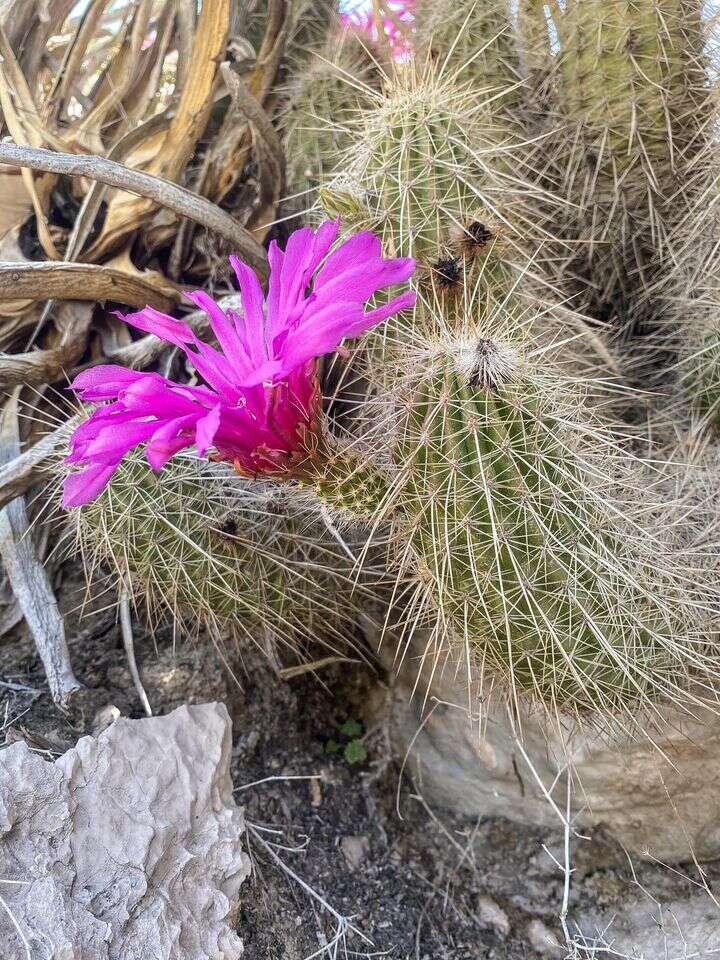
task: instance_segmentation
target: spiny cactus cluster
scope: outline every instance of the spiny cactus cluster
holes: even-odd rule
[[[561,137],[551,137],[558,188],[574,205],[574,216],[563,227],[585,243],[562,265],[585,281],[585,308],[633,332],[650,332],[665,321],[670,302],[683,287],[677,258],[685,243],[685,222],[714,176],[708,165],[713,151],[714,97],[709,78],[706,29],[701,4],[691,0],[620,0],[612,3],[572,0],[554,15],[554,29],[559,49],[554,58],[553,80],[544,105],[553,111],[550,123],[560,123]],[[697,258],[698,248],[685,253]]]
[[[350,630],[348,616],[339,597],[354,590],[346,560],[338,548],[296,511],[291,513],[278,501],[278,492],[252,483],[194,457],[175,458],[160,475],[154,473],[137,453],[126,458],[113,482],[97,500],[75,513],[77,543],[89,572],[107,563],[124,591],[137,601],[142,600],[155,622],[170,613],[191,626],[230,625],[242,639],[302,647],[310,638],[330,646]]]
[[[652,471],[618,446],[566,376],[559,376],[551,361],[553,339],[530,290],[521,306],[530,260],[522,270],[517,261],[530,239],[516,225],[530,218],[543,186],[528,182],[525,212],[503,171],[508,159],[485,159],[484,181],[494,186],[494,210],[483,208],[479,177],[452,175],[469,171],[492,130],[479,110],[459,138],[452,116],[433,107],[429,120],[419,116],[417,100],[429,107],[427,76],[438,77],[429,64],[421,75],[387,82],[382,106],[367,111],[366,124],[354,147],[359,158],[351,169],[361,191],[374,198],[373,220],[382,226],[385,243],[418,256],[421,295],[413,319],[398,322],[371,352],[370,377],[379,366],[378,392],[395,411],[390,454],[400,474],[393,503],[399,551],[428,589],[444,641],[461,649],[487,673],[506,680],[515,699],[524,692],[555,708],[607,714],[662,694],[679,700],[693,671],[709,685],[712,667],[701,651],[707,620],[697,616],[697,602],[690,575],[666,561],[658,539],[631,507],[631,491],[638,482],[652,486]],[[466,149],[464,164],[415,145],[424,142],[442,144],[445,153]],[[473,93],[442,80],[439,103],[452,103],[452,92],[471,100]],[[514,212],[499,229],[495,214],[504,208]]]
[[[287,147],[296,191],[318,181],[317,213],[341,215],[346,233],[372,228],[381,238],[385,257],[415,257],[416,306],[368,334],[345,362],[352,413],[337,431],[325,424],[293,475],[274,481],[283,494],[278,500],[227,479],[208,483],[201,470],[171,463],[157,478],[133,461],[116,476],[104,497],[79,512],[85,548],[180,607],[313,632],[348,555],[359,563],[385,549],[389,588],[376,591],[391,628],[431,627],[435,645],[479,672],[516,707],[521,699],[606,724],[619,715],[626,720],[664,696],[687,706],[713,694],[718,668],[716,599],[709,587],[714,527],[675,478],[688,421],[708,431],[720,421],[720,339],[706,303],[698,304],[704,331],[687,335],[693,320],[692,248],[714,270],[712,227],[697,212],[713,181],[713,83],[700,0],[573,0],[551,5],[523,0],[517,5],[479,1],[417,5],[416,57],[381,72],[353,38],[338,48],[334,33],[288,82]],[[713,490],[714,465],[686,463],[687,471]],[[353,601],[334,592],[346,621],[352,620]],[[300,527],[293,503],[316,517]],[[354,543],[338,545],[349,530]]]

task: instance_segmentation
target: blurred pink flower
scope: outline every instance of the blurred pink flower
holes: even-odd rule
[[[68,508],[92,501],[105,488],[127,452],[143,443],[148,463],[158,471],[180,450],[194,445],[200,455],[231,462],[243,475],[278,474],[289,475],[317,447],[321,434],[321,396],[315,359],[336,349],[344,338],[352,338],[414,303],[415,295],[408,290],[381,307],[365,312],[365,304],[376,292],[409,279],[416,265],[412,259],[383,259],[379,239],[367,231],[350,237],[327,256],[338,235],[339,222],[327,221],[316,230],[305,228],[293,232],[283,253],[274,241],[269,248],[270,279],[267,299],[254,272],[236,257],[230,257],[240,288],[242,311],[224,310],[203,290],[187,296],[207,314],[220,349],[201,341],[186,323],[149,307],[123,318],[132,325],[182,349],[206,384],[195,387],[176,383],[158,374],[109,365],[92,368],[80,374],[70,386],[82,400],[102,405],[72,434],[68,463],[82,467],[66,477],[63,503]]]
[[[414,20],[414,10],[415,0],[382,0],[382,7],[385,14],[382,18],[382,25],[389,42],[395,60],[402,61],[409,59],[412,53],[412,46],[410,36]],[[372,0],[347,0],[342,6],[341,20],[345,25],[359,29],[367,34],[374,41],[378,41],[379,35]]]

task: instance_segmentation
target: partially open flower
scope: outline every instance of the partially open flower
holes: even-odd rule
[[[338,235],[339,222],[327,221],[315,231],[307,227],[293,232],[283,253],[274,242],[269,247],[270,278],[267,299],[254,272],[236,257],[230,258],[240,286],[242,313],[223,309],[202,290],[187,296],[208,315],[219,349],[201,341],[186,323],[149,307],[124,317],[127,322],[182,349],[205,383],[198,386],[178,384],[154,372],[140,372],[113,365],[95,367],[80,374],[71,386],[82,400],[102,404],[72,435],[68,463],[82,467],[65,478],[64,505],[71,508],[92,501],[104,489],[127,452],[144,443],[149,464],[157,471],[180,450],[194,445],[200,455],[231,462],[244,475],[278,474],[292,477],[315,451],[322,435],[320,390],[315,359],[336,349],[344,338],[352,338],[414,303],[415,295],[409,290],[382,306],[366,312],[365,304],[376,292],[409,279],[416,265],[412,259],[383,259],[379,239],[369,232],[355,234],[327,256]]]

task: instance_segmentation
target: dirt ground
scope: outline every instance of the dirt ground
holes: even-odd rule
[[[550,945],[551,936],[560,937],[558,920],[564,895],[562,875],[542,845],[559,856],[563,845],[560,831],[523,828],[502,819],[472,820],[429,808],[389,752],[383,724],[368,727],[367,704],[382,695],[383,681],[358,665],[344,664],[279,682],[258,652],[245,650],[234,681],[212,645],[202,638],[191,643],[165,627],[152,636],[136,623],[136,649],[149,699],[156,713],[165,713],[184,702],[225,701],[234,720],[233,780],[249,822],[278,832],[265,835],[291,849],[281,851],[285,863],[339,914],[349,917],[360,933],[350,933],[335,953],[321,950],[332,940],[337,922],[270,858],[257,841],[250,841],[256,870],[243,891],[238,924],[249,960],[300,960],[312,956],[385,956],[399,960],[513,960],[543,956],[565,957],[568,951]],[[73,717],[64,718],[52,707],[40,664],[22,623],[10,630],[0,642],[0,715],[5,743],[21,736],[37,749],[60,754],[91,728],[96,711],[110,702],[131,718],[143,715],[125,661],[114,609],[96,599],[89,614],[78,615],[84,588],[72,563],[60,569],[56,586],[66,620],[75,671],[88,689]],[[699,875],[691,864],[674,872],[656,865],[630,864],[622,851],[601,837],[575,845],[569,903],[571,917],[599,911],[606,917],[629,902],[648,903],[648,923],[652,925],[653,907],[646,894],[667,902],[687,897]],[[709,887],[720,877],[720,866],[710,864],[705,870]]]

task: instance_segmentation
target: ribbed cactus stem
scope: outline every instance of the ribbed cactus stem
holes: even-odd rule
[[[672,686],[671,636],[661,604],[653,604],[622,575],[602,497],[592,495],[571,438],[544,395],[543,387],[527,375],[520,352],[510,343],[484,337],[457,342],[437,354],[430,370],[417,378],[402,398],[403,419],[396,458],[409,477],[401,499],[420,573],[429,582],[443,620],[484,667],[510,678],[513,688],[533,693],[547,703],[579,711],[590,707],[612,709],[626,701],[645,698],[664,682]]]
[[[594,137],[605,153],[603,168],[615,179],[644,159],[637,149],[641,147],[646,165],[657,169],[658,184],[646,183],[645,188],[659,188],[661,180],[674,170],[676,161],[687,163],[687,151],[707,118],[691,114],[702,92],[702,31],[699,5],[683,0],[570,0],[559,23],[563,100],[566,113],[583,124],[585,138]]]
[[[490,155],[493,141],[488,131],[484,137],[477,134],[482,98],[466,87],[438,74],[433,64],[414,63],[406,65],[389,79],[383,92],[374,98],[367,98],[363,109],[358,112],[352,143],[337,165],[335,178],[326,186],[340,188],[349,180],[359,185],[368,203],[367,225],[383,233],[385,255],[415,257],[422,263],[432,263],[445,253],[448,226],[460,223],[465,213],[480,203],[478,196],[490,177],[478,144]]]
[[[123,588],[144,599],[153,614],[191,615],[194,622],[223,622],[239,628],[249,637],[266,626],[290,644],[308,635],[328,636],[346,616],[333,602],[331,584],[342,582],[343,557],[331,546],[324,546],[320,537],[314,541],[306,518],[294,517],[269,494],[226,468],[190,458],[174,458],[158,475],[148,468],[139,452],[126,458],[110,484],[98,499],[75,512],[79,541],[89,572],[101,563],[116,572]]]
[[[707,165],[713,136],[715,108],[706,58],[701,0],[568,0],[563,9],[554,4],[552,15],[558,41],[556,80],[553,90],[559,112],[570,123],[565,135],[557,140],[557,165],[565,168],[565,193],[577,205],[580,236],[588,241],[587,253],[579,252],[569,271],[589,280],[588,311],[601,318],[630,323],[631,330],[666,319],[668,284],[677,282],[683,235],[678,228],[710,183]]]
[[[521,73],[510,6],[505,0],[419,0],[415,8],[417,26],[416,41],[419,57],[429,53],[440,63],[448,61],[448,71],[455,73],[460,81],[470,81],[479,89],[487,93],[487,109],[495,114],[496,118],[501,114],[517,123],[517,112],[522,106]]]

